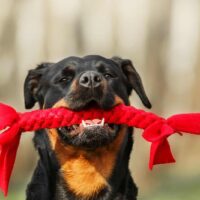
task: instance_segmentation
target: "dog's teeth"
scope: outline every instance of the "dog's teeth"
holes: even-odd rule
[[[104,126],[105,120],[104,118],[103,118],[100,125],[103,126]]]
[[[103,118],[100,124],[94,123],[96,124],[85,124],[87,123],[83,120],[82,119],[82,124],[84,128],[88,127],[99,126],[104,126],[105,122],[105,119]]]
[[[90,125],[86,125],[89,127],[97,126],[97,124],[92,124]]]
[[[82,120],[82,124],[84,128],[88,126],[87,125],[84,120]]]

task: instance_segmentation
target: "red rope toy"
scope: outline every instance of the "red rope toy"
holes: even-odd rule
[[[0,131],[1,129],[0,138],[0,187],[6,196],[8,191],[8,187],[11,174],[13,168],[20,139],[22,132],[48,128],[55,128],[74,125],[72,124],[80,124],[82,120],[98,118],[104,118],[106,123],[124,124],[142,129],[144,129],[143,135],[144,139],[151,143],[149,166],[152,170],[153,165],[176,162],[172,154],[167,138],[171,135],[178,132],[185,132],[195,134],[200,134],[200,113],[174,115],[167,119],[158,116],[152,113],[143,111],[130,106],[126,106],[122,104],[117,106],[110,110],[106,111],[99,109],[91,109],[84,111],[74,112],[65,108],[55,108],[43,110],[39,110],[23,113],[18,113],[11,107],[0,103]]]

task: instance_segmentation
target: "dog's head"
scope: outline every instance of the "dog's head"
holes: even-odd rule
[[[32,108],[37,101],[41,109],[55,107],[66,107],[73,110],[79,110],[86,109],[89,107],[99,107],[102,109],[109,109],[120,103],[129,104],[128,98],[133,88],[139,96],[144,105],[150,109],[151,105],[145,93],[140,76],[139,75],[133,66],[131,60],[126,60],[116,57],[109,59],[99,56],[91,55],[82,58],[76,57],[71,57],[64,59],[57,63],[44,63],[38,66],[36,69],[30,70],[24,84],[25,107],[28,109]],[[120,126],[112,124],[105,124],[102,119],[95,119],[86,121],[79,125],[74,125],[70,127],[62,127],[57,129],[59,136],[65,144],[91,149],[105,145],[113,141],[119,132]]]

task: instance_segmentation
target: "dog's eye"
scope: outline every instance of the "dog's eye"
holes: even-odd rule
[[[109,73],[105,73],[104,76],[107,80],[108,79],[113,78],[113,77],[114,76]]]
[[[71,76],[66,76],[59,79],[60,84],[61,83],[65,83],[70,81],[74,78]]]

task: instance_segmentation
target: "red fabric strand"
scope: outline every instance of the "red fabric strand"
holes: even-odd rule
[[[192,114],[182,114],[174,115],[171,117],[167,119],[167,123],[171,126],[175,128],[176,131],[192,133],[193,134],[200,134],[199,129],[200,131],[200,113],[194,113]]]
[[[172,154],[169,143],[168,142],[166,139],[162,139],[164,140],[157,141],[152,143],[151,146],[150,152],[149,169],[151,169],[152,171],[153,165],[159,164],[172,163],[176,162]]]
[[[151,143],[149,166],[151,170],[155,164],[171,163],[176,162],[172,154],[167,138],[171,135],[177,132],[184,132],[194,134],[200,134],[200,113],[174,115],[167,119],[158,116],[153,113],[144,111],[130,106],[126,106],[122,104],[117,106],[110,110],[93,109],[93,108],[77,112],[64,108],[55,108],[43,110],[39,110],[23,113],[17,113],[12,107],[0,103],[0,176],[0,187],[4,193],[4,195],[7,195],[9,181],[12,172],[21,135],[21,132],[38,130],[38,129],[63,127],[81,123],[82,120],[88,120],[96,118],[104,118],[106,123],[124,124],[138,128],[144,129],[143,136],[144,139]]]

